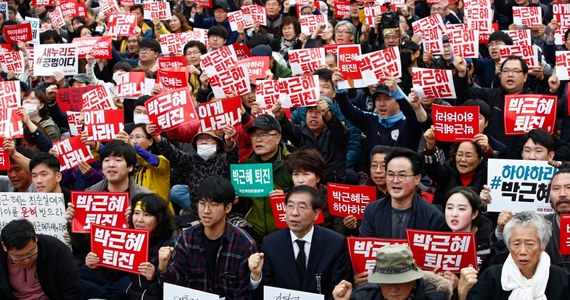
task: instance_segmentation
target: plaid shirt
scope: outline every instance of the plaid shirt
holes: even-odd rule
[[[213,283],[208,280],[204,239],[204,226],[200,224],[184,230],[177,239],[174,247],[175,249],[169,263],[168,271],[160,276],[162,281],[199,290],[216,294],[227,299],[251,299],[251,291],[249,287],[250,274],[248,263],[249,256],[257,251],[255,241],[244,231],[227,222],[226,226],[217,255],[215,282]]]

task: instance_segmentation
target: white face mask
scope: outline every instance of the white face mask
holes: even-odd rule
[[[34,104],[30,103],[26,103],[22,106],[27,110],[30,117],[35,116],[38,112],[38,106]]]
[[[217,145],[215,144],[213,145],[205,144],[203,145],[197,145],[197,154],[203,159],[207,161],[208,160],[216,153],[217,149]]]
[[[146,124],[150,123],[148,115],[144,114],[134,114],[133,116],[134,124],[137,124],[142,123]]]

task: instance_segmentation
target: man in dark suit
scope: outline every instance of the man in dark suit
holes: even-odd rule
[[[347,246],[343,236],[331,230],[318,226],[314,226],[321,204],[315,189],[305,185],[301,185],[293,188],[286,196],[286,220],[288,227],[267,236],[263,242],[263,253],[256,253],[249,257],[249,264],[251,275],[251,287],[255,289],[254,298],[263,299],[263,285],[271,286],[320,294],[324,294],[326,299],[332,299],[332,292],[336,284],[343,280],[348,280],[352,277],[348,256]]]

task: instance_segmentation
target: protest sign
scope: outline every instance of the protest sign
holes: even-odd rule
[[[238,195],[238,196],[249,197],[267,197],[274,188],[273,185],[273,166],[269,163],[255,163],[251,164],[231,164],[230,169],[231,181]]]
[[[426,17],[412,23],[413,30],[414,34],[422,34],[422,41],[424,48],[425,52],[433,54],[443,54],[443,44],[442,39],[445,32],[445,26],[443,22],[442,18],[440,14],[433,14],[433,15]]]
[[[91,229],[91,251],[99,257],[100,261],[97,265],[128,272],[136,274],[140,274],[138,270],[139,265],[144,262],[148,262],[149,232],[147,231],[132,229],[125,229],[108,227],[92,224]]]
[[[135,29],[137,25],[136,13],[117,13],[109,16],[107,24],[108,29],[107,32],[112,36],[126,36],[135,35]]]
[[[82,109],[93,110],[103,110],[110,109],[108,110],[114,109],[114,105],[112,97],[106,86],[100,85],[96,85],[94,88],[83,94],[82,97],[83,100]]]
[[[247,14],[246,14],[241,10],[237,10],[239,11],[235,11],[227,13],[227,20],[229,21],[230,27],[232,31],[237,31],[240,27],[243,29],[253,27],[253,19],[251,15]]]
[[[196,5],[205,8],[212,8],[213,6],[213,0],[195,0]]]
[[[251,16],[253,23],[257,22],[262,26],[267,26],[267,15],[265,6],[263,6],[255,4],[256,5],[251,5],[243,6],[242,4],[242,11],[247,15]]]
[[[115,73],[114,78],[117,85],[117,97],[133,98],[137,98],[143,95],[145,90],[145,78],[146,76],[144,72],[124,72],[120,73]]]
[[[311,36],[313,32],[315,32],[320,25],[326,25],[327,23],[327,17],[324,15],[302,15],[298,17],[301,25],[301,32],[306,34],[307,36]],[[324,33],[324,29],[318,34],[320,35]]]
[[[350,16],[350,1],[334,1],[334,18],[337,19],[342,19],[346,18]]]
[[[156,77],[156,84],[161,84],[165,90],[172,90],[184,88],[188,87],[188,82],[189,74],[188,67],[179,67],[177,68],[172,68],[158,69]]]
[[[78,54],[78,58],[85,58],[88,53],[95,59],[112,59],[112,54],[111,47],[112,37],[107,36],[105,37],[79,37],[73,39],[72,44],[77,46]]]
[[[360,71],[362,72],[362,76],[366,85],[370,85],[384,82],[384,78],[388,76],[388,72],[396,78],[401,78],[402,74],[402,70],[400,56],[400,52],[397,46],[396,46],[365,54],[360,57]]]
[[[251,82],[253,82],[257,79],[262,79],[265,77],[265,73],[269,70],[270,65],[269,64],[269,57],[255,56],[257,57],[251,57],[244,59],[240,60],[236,62],[236,66],[238,67],[243,65],[249,77]]]
[[[78,52],[76,46],[71,44],[47,44],[45,45],[41,44],[39,45],[34,45],[35,55],[33,68],[34,72],[34,76],[53,76],[55,71],[62,72],[66,75],[74,75],[78,74]]]
[[[5,38],[6,42],[11,44],[15,44],[19,42],[25,42],[32,41],[33,37],[31,23],[20,23],[22,24],[9,25],[5,25],[2,27],[3,37]]]
[[[197,28],[193,28],[192,32],[187,32],[189,39],[199,41],[203,43],[207,50],[209,47],[209,43],[207,33],[208,33],[208,29]]]
[[[338,47],[342,45],[353,45],[353,43],[347,42],[346,43],[332,44],[327,44],[323,45],[323,47],[325,50],[325,54],[332,53],[333,53],[336,55],[338,52]]]
[[[56,0],[31,0],[31,6],[55,6],[56,4]]]
[[[325,63],[325,57],[324,48],[308,48],[306,49],[289,50],[288,55],[289,60],[293,76],[302,75],[310,75],[314,73],[314,71],[322,67]]]
[[[521,29],[519,30],[504,30],[502,31],[506,33],[512,38],[513,42],[513,45],[523,45],[527,46],[532,45],[531,36],[531,30],[529,29]]]
[[[269,197],[270,204],[271,206],[272,212],[277,229],[287,228],[286,217],[286,207],[285,200],[286,194],[274,194]],[[324,219],[323,215],[322,210],[319,210],[317,218],[314,222],[314,224],[324,224]]]
[[[4,137],[0,137],[0,171],[6,171],[10,170],[10,156],[8,151],[5,151],[4,147],[3,146],[4,141]]]
[[[235,43],[229,46],[232,47],[233,47],[237,57],[238,61],[252,57],[252,55],[249,47],[247,44],[239,43]]]
[[[512,45],[514,46],[506,45],[500,45],[500,55],[501,61],[503,61],[510,56],[514,55],[515,56],[519,56],[524,59],[529,69],[531,68],[540,66],[540,60],[538,55],[539,51],[537,49],[534,45],[530,46],[526,45]]]
[[[75,136],[70,138],[61,140],[53,143],[53,147],[57,150],[59,162],[60,162],[60,171],[62,172],[66,170],[71,169],[78,165],[80,161],[89,163],[95,161],[95,157],[92,156],[91,152],[87,146],[82,142],[80,136]]]
[[[465,0],[464,3],[465,18],[468,20],[465,22],[468,26],[468,28],[478,30],[479,34],[479,42],[485,44],[488,42],[488,36],[496,30],[493,27],[493,21],[494,11],[491,7],[490,1],[486,0]]]
[[[17,108],[21,106],[21,98],[20,85],[16,83],[18,81],[4,81],[0,83],[0,134],[5,137],[18,138],[23,137],[23,128],[22,117],[17,112]]]
[[[399,244],[406,245],[408,240],[402,239],[386,239],[366,237],[347,237],[348,248],[349,254],[355,274],[359,274],[368,271],[370,275],[374,269],[376,262],[377,251],[386,245]]]
[[[64,26],[65,24],[64,16],[62,12],[62,10],[60,6],[55,6],[54,10],[52,12],[48,13],[48,16],[54,28],[59,28]]]
[[[446,27],[447,34],[453,50],[453,54],[460,56],[464,58],[478,58],[479,52],[479,34],[478,30],[468,28],[466,24],[447,24]]]
[[[379,6],[366,6],[362,9],[364,10],[365,20],[365,24],[369,24],[370,28],[375,28],[375,20],[376,16],[380,16],[382,12],[381,11],[381,7]]]
[[[157,19],[167,21],[172,19],[171,7],[169,2],[156,1],[156,2],[143,2],[144,12],[144,19],[149,20]]]
[[[32,40],[29,42],[32,44],[39,44],[40,42],[39,38],[40,34],[40,20],[39,18],[35,18],[29,17],[26,16],[24,20],[24,21],[29,23],[31,24],[32,34]]]
[[[556,51],[556,64],[555,68],[558,79],[562,81],[566,80],[570,80],[570,51]]]
[[[13,220],[24,218],[32,223],[37,234],[44,234],[55,237],[65,243],[64,234],[67,230],[65,216],[65,206],[63,194],[59,193],[0,193],[0,228],[2,228],[9,222]]]
[[[366,205],[376,200],[376,188],[372,186],[359,186],[334,183],[327,183],[327,191],[329,211],[331,215],[342,217],[353,216],[360,220],[363,216]]]
[[[218,101],[202,103],[198,106],[198,113],[201,125],[201,129],[203,132],[220,130],[230,125],[235,125],[241,121],[241,98],[238,96]]]
[[[188,65],[185,56],[179,55],[181,56],[159,56],[158,59],[159,70],[161,69],[172,68],[183,67]]]
[[[185,44],[189,42],[193,38],[193,34],[189,32],[179,32],[181,33],[162,34],[159,36],[159,40],[161,48],[162,54],[165,55],[171,54],[176,55],[183,55],[183,48]]]
[[[78,112],[82,110],[83,100],[83,94],[84,94],[96,88],[96,86],[89,86],[57,89],[56,98],[58,105],[63,112],[71,111]]]
[[[109,141],[116,138],[117,134],[124,129],[124,114],[122,110],[86,110],[83,115],[84,117],[84,125],[87,130],[88,140],[91,141],[102,142]]]
[[[437,69],[415,68],[412,69],[412,77],[413,87],[421,98],[431,98],[454,99],[456,98],[456,93],[453,82],[452,70]]]
[[[279,80],[261,80],[256,82],[256,103],[258,103],[261,108],[271,108],[276,101],[280,99],[280,90],[279,86],[280,86]]]
[[[542,8],[539,6],[513,6],[512,9],[513,19],[513,23],[519,26],[528,27],[538,26],[542,24]]]
[[[0,52],[0,61],[2,68],[3,72],[13,72],[16,74],[22,74],[25,70],[25,61],[21,51],[10,51],[8,52]]]
[[[163,294],[163,298],[161,299],[168,300],[182,300],[186,299],[191,300],[189,299],[196,300],[218,300],[220,299],[219,295],[205,292],[176,285],[167,283],[164,283]]]
[[[561,214],[560,217],[560,254],[565,255],[570,255],[570,214]]]
[[[518,212],[530,210],[541,213],[549,213],[553,212],[549,198],[550,184],[552,177],[557,169],[547,164],[547,161],[525,160],[489,159],[488,164],[487,182],[491,190],[491,196],[493,200],[488,206],[488,211],[494,211],[499,212],[503,210]]]
[[[359,44],[357,45],[340,45],[337,49],[338,53],[337,58],[337,65],[339,70],[342,74],[344,80],[338,83],[340,88],[344,88],[361,87],[366,86],[361,79],[363,78],[360,68],[360,61],[361,49]]]
[[[534,128],[542,128],[550,133],[554,130],[556,119],[557,99],[557,95],[523,94],[510,95],[505,95],[504,114],[505,135],[521,135]]]
[[[81,112],[73,111],[66,111],[68,124],[69,124],[70,132],[71,136],[78,136],[83,130],[84,125],[83,118]]]
[[[63,17],[75,17],[79,16],[85,18],[87,17],[86,8],[85,2],[81,2],[72,0],[60,0],[59,3],[58,7],[61,7]]]
[[[264,299],[289,299],[294,300],[292,299],[307,300],[324,300],[326,295],[321,294],[311,293],[294,290],[283,288],[273,287],[268,285],[264,285],[263,290]]]
[[[230,97],[237,95],[240,96],[251,92],[250,79],[244,65],[236,66],[220,72],[212,76],[208,77],[208,82],[210,83],[212,90],[214,94],[217,99],[222,99]]]
[[[304,75],[304,76],[288,78],[283,78],[279,79],[280,98],[282,103],[282,107],[290,107],[315,106],[320,98],[320,92],[318,75]]]
[[[127,219],[125,213],[129,207],[129,196],[128,192],[105,192],[83,191],[72,191],[71,196],[74,207],[75,213],[72,223],[72,232],[77,233],[89,233],[91,229],[91,224],[127,229],[128,225]]]
[[[437,141],[453,142],[472,141],[475,135],[480,132],[479,125],[479,106],[443,106],[435,104],[432,104],[432,120],[435,130],[435,137]]]
[[[555,32],[555,45],[563,45],[565,41],[564,42],[564,37],[565,33],[570,27],[570,3],[566,3],[552,2],[552,9],[553,17],[558,23],[558,28]]]
[[[206,72],[208,76],[212,76],[218,73],[226,70],[235,64],[239,60],[237,56],[233,47],[228,46],[224,46],[216,50],[200,56],[201,69]]]
[[[107,17],[113,14],[121,12],[118,5],[118,1],[114,0],[99,0],[100,10],[99,10],[101,15],[102,14]]]
[[[182,89],[167,91],[153,97],[145,102],[146,107],[150,121],[158,125],[160,130],[166,130],[174,128],[197,119],[198,116],[193,105],[192,98],[187,89]]]
[[[428,231],[407,229],[407,240],[417,264],[421,269],[428,270],[433,270],[437,269],[443,272],[448,271],[458,274],[462,268],[469,267],[478,268],[476,248],[476,242],[474,233],[454,232]]]

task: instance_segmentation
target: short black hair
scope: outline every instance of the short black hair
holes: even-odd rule
[[[40,44],[45,44],[45,41],[52,39],[57,43],[62,43],[63,41],[61,35],[54,30],[47,30],[40,34]]]
[[[110,156],[117,156],[122,157],[126,160],[127,167],[133,166],[134,167],[136,163],[137,158],[137,154],[135,148],[131,145],[124,142],[120,140],[113,140],[105,144],[103,148],[100,152],[100,161],[102,161],[106,158]]]
[[[129,12],[132,12],[136,10],[140,10],[141,14],[144,14],[144,6],[140,4],[136,4],[134,5],[133,5],[129,8]]]
[[[333,70],[321,68],[314,71],[313,75],[318,75],[319,79],[325,81],[330,82],[332,83],[333,81],[332,80]]]
[[[154,241],[170,239],[175,229],[174,221],[166,200],[154,193],[148,194],[142,194],[137,194],[130,199],[131,214],[127,220],[130,228],[134,228],[133,218],[134,210],[138,202],[141,202],[141,207],[143,211],[157,218],[155,230],[150,234],[150,239]],[[151,244],[155,244],[152,241]]]
[[[383,145],[375,145],[370,154],[370,160],[372,160],[373,156],[376,154],[384,154],[389,155],[391,152],[393,148],[394,147]]]
[[[31,173],[35,167],[41,164],[45,164],[49,168],[55,173],[61,172],[60,171],[60,163],[58,159],[53,155],[49,153],[44,152],[40,152],[36,154],[30,159],[29,165],[29,169]]]
[[[325,161],[320,152],[313,148],[307,148],[294,152],[287,157],[287,166],[290,174],[292,174],[294,170],[302,170],[314,173],[322,182],[325,178],[326,174],[326,170]]]
[[[311,203],[313,212],[314,211],[322,208],[320,196],[314,188],[307,185],[299,185],[294,187],[286,194],[285,203],[287,204],[290,197],[295,194],[306,194],[310,196],[311,198]]]
[[[113,67],[113,72],[115,72],[119,70],[123,70],[127,72],[129,72],[133,69],[132,65],[124,61],[118,61]]]
[[[11,221],[3,227],[0,236],[1,240],[3,244],[7,250],[16,249],[21,249],[25,247],[29,242],[36,239],[36,234],[33,226],[31,222],[25,219],[18,219]]]
[[[229,35],[228,31],[224,26],[216,25],[211,27],[210,27],[207,34],[208,37],[214,36],[218,36],[226,40],[227,40]]]
[[[144,38],[140,40],[138,44],[139,45],[139,49],[144,48],[146,48],[151,49],[151,50],[160,54],[161,52],[161,47],[159,43],[154,39],[150,38]]]
[[[513,41],[511,37],[506,33],[503,31],[499,30],[494,32],[489,36],[488,41],[490,43],[494,41],[501,41],[505,43],[507,45],[513,45]]]
[[[422,157],[418,153],[406,148],[398,147],[394,147],[390,153],[386,157],[386,171],[390,161],[396,158],[402,157],[408,159],[411,163],[413,175],[421,174],[422,168]]]
[[[535,128],[525,133],[522,140],[522,145],[529,141],[527,140],[532,140],[536,144],[544,147],[548,149],[548,151],[554,151],[556,143],[555,138],[550,133],[543,129]]]
[[[207,53],[207,49],[205,45],[202,42],[193,40],[186,43],[186,44],[183,49],[183,55],[187,55],[186,54],[187,49],[193,47],[197,47],[201,53],[202,55]]]
[[[480,99],[468,99],[461,105],[466,106],[479,106],[479,113],[486,119],[484,120],[490,121],[491,116],[492,112],[490,106],[484,101]]]
[[[231,203],[235,200],[236,193],[234,188],[231,182],[227,179],[223,177],[217,176],[211,176],[204,179],[199,185],[197,189],[197,201],[203,200],[207,201],[211,201],[217,203],[222,203],[226,206]]]
[[[528,66],[523,58],[519,56],[515,55],[510,55],[502,62],[500,68],[502,72],[503,69],[505,64],[509,61],[518,61],[520,62],[523,73],[523,74],[527,74],[528,72]]]
[[[84,25],[87,25],[86,19],[81,16],[76,16],[72,18],[72,22],[75,21],[76,21]]]

